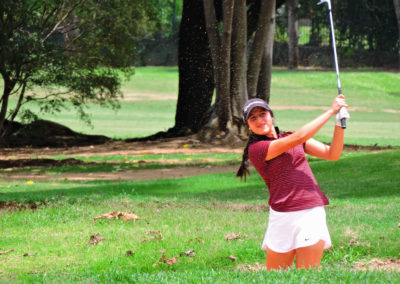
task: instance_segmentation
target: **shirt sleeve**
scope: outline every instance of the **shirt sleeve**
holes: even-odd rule
[[[265,161],[268,151],[271,141],[272,140],[268,140],[266,141],[260,141],[253,144],[249,147],[249,158],[252,164],[255,165],[259,163],[265,162]]]

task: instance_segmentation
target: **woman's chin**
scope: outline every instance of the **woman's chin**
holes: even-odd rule
[[[262,130],[261,130],[254,131],[255,134],[260,135],[267,135],[268,133],[268,131]]]

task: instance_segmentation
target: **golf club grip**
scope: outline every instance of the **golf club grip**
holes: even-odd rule
[[[341,120],[341,127],[342,129],[346,129],[346,120],[348,119],[344,118],[341,118],[340,122]]]
[[[344,118],[342,118],[340,119],[341,123],[341,127],[342,129],[346,129],[347,125],[346,127],[346,120],[348,119]],[[341,87],[338,87],[338,91],[339,95],[342,95],[342,92]],[[340,84],[340,82],[338,79],[338,84]]]

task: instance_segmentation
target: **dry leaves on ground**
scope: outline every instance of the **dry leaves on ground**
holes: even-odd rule
[[[153,268],[154,267],[159,265],[159,263],[164,263],[168,265],[172,265],[178,262],[178,258],[176,257],[174,257],[169,259],[164,255],[166,254],[162,254],[162,256],[153,264]]]
[[[123,216],[123,220],[126,221],[132,220],[134,221],[143,219],[144,218],[140,217],[129,211],[127,212],[111,212],[103,214],[94,218],[93,221],[94,222],[99,219],[119,219]]]
[[[400,259],[395,259],[391,258],[387,259],[382,259],[374,258],[368,262],[362,261],[358,261],[354,262],[353,268],[357,270],[364,270],[362,271],[369,270],[379,270],[392,271],[396,271],[400,272]]]
[[[247,235],[242,234],[239,232],[238,234],[234,233],[230,233],[226,235],[225,234],[225,239],[226,241],[230,241],[239,239],[243,239],[247,238]]]
[[[149,237],[142,240],[141,243],[153,240],[161,240],[163,238],[162,233],[158,230],[151,230],[149,231],[145,234],[149,236]]]
[[[97,245],[97,244],[105,239],[104,237],[101,237],[99,233],[95,233],[97,234],[92,234],[94,235],[90,236],[89,245]]]
[[[179,256],[176,256],[171,258],[167,258],[165,254],[166,252],[166,250],[160,250],[160,252],[162,255],[153,265],[153,267],[157,266],[161,263],[164,263],[168,265],[172,265],[178,262],[178,258],[181,257],[185,256],[188,257],[194,257],[195,255],[195,251],[191,249],[191,250],[186,251],[179,254]]]
[[[236,257],[232,255],[229,256],[224,258],[231,260],[233,262],[237,260],[237,257]]]
[[[194,257],[195,255],[195,254],[194,250],[189,250],[185,252],[183,252],[179,255],[180,257],[184,256],[189,257]]]
[[[10,252],[14,251],[14,249],[10,249],[5,251],[0,251],[0,255],[6,254]]]
[[[197,237],[194,239],[189,239],[189,243],[190,242],[205,243],[203,242],[205,241]]]
[[[257,262],[254,264],[252,264],[242,265],[238,267],[239,270],[245,272],[249,271],[256,272],[260,270],[266,270],[266,266],[265,264],[261,264]]]

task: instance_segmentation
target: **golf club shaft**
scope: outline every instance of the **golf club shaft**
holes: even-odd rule
[[[337,83],[339,96],[340,95],[342,94],[341,88],[341,85],[339,71],[338,61],[336,47],[334,30],[333,23],[333,18],[331,9],[329,9],[330,27],[332,39],[333,52],[334,56],[334,61],[337,78]]]
[[[334,29],[333,18],[332,13],[330,0],[321,0],[320,4],[321,3],[326,2],[328,6],[329,17],[330,23],[330,27],[332,40],[332,44],[334,57],[334,61],[337,78],[337,82],[338,92],[339,95],[342,95],[341,85],[339,71],[338,61],[336,49],[336,45],[335,38]],[[346,127],[346,118],[344,117],[340,119],[341,121],[341,126],[344,130]],[[341,109],[341,111],[345,112],[346,111]]]

